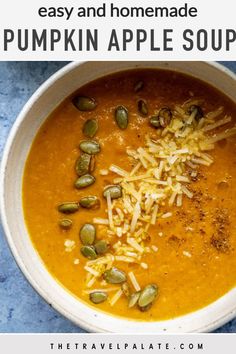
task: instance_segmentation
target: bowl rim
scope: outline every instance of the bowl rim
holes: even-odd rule
[[[0,220],[3,227],[4,235],[14,259],[17,265],[31,286],[44,300],[48,304],[66,318],[73,322],[75,325],[80,326],[90,332],[104,332],[104,330],[88,322],[81,318],[80,319],[76,319],[59,304],[53,302],[53,297],[46,292],[43,288],[41,288],[37,282],[27,269],[21,256],[18,251],[11,234],[10,228],[8,224],[5,207],[4,195],[4,187],[5,173],[11,148],[18,130],[24,119],[27,113],[34,104],[38,97],[53,85],[56,81],[60,79],[78,66],[86,63],[88,61],[75,61],[67,64],[46,79],[31,96],[26,102],[14,121],[9,133],[3,150],[2,159],[0,167]],[[198,332],[207,332],[212,331],[218,328],[234,318],[236,315],[236,305],[234,310],[220,317],[212,323],[203,326],[196,331]],[[236,74],[218,62],[209,61],[204,63],[209,65],[222,72],[236,81]],[[132,61],[135,63],[139,63],[142,61]],[[93,64],[97,64],[95,60]],[[202,309],[194,311],[197,312]],[[192,315],[189,313],[185,315]],[[156,61],[157,63],[161,61]],[[229,292],[233,290],[232,288]]]

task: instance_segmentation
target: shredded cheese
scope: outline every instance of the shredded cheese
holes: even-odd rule
[[[133,263],[136,261],[132,258],[127,256],[115,256],[115,260],[118,261],[120,261],[128,263]]]
[[[109,288],[105,288],[86,290],[82,291],[86,294],[90,294],[94,292],[113,292],[118,290],[120,288],[116,287],[111,287]]]
[[[137,222],[140,216],[141,211],[140,204],[138,201],[135,205],[134,210],[133,217],[131,222],[130,231],[132,233],[134,232],[137,224]]]
[[[174,204],[176,197],[178,192],[177,191],[173,191],[173,192],[170,198],[168,203],[169,203],[170,206]]]
[[[109,220],[107,219],[95,217],[94,219],[93,217],[93,222],[94,224],[103,225],[109,225]]]
[[[176,178],[177,181],[182,182],[189,183],[190,181],[188,177],[184,176],[177,175]]]
[[[183,255],[190,258],[192,257],[191,253],[187,251],[183,251]]]
[[[113,231],[114,225],[113,220],[112,209],[112,205],[111,196],[109,192],[107,194],[107,200],[108,214],[108,218],[110,227]]]
[[[149,222],[153,225],[155,225],[157,216],[158,209],[158,205],[156,203],[155,206],[153,208],[153,212],[151,218],[151,222]]]
[[[168,218],[172,216],[172,213],[170,212],[168,212],[164,214],[163,213],[162,218],[166,219],[164,218]]]
[[[125,177],[129,175],[130,174],[118,166],[112,164],[109,168],[109,170],[123,177]]]
[[[140,244],[133,238],[128,238],[127,241],[128,244],[130,245],[136,250],[141,253],[145,252],[144,251],[144,248],[140,246]]]
[[[106,169],[102,169],[99,171],[100,175],[105,176],[109,174],[109,171]]]
[[[189,199],[193,198],[193,193],[188,190],[185,186],[182,186],[182,190],[185,195],[189,198],[191,198]]]
[[[135,175],[135,172],[136,174],[142,165],[139,161],[130,173],[130,177],[134,175]]]
[[[236,135],[236,127],[233,128],[228,130],[227,130],[224,132],[218,134],[208,139],[208,143],[210,144],[214,143],[213,144],[221,140],[223,140],[234,135]]]
[[[206,132],[214,129],[226,124],[230,122],[232,118],[230,117],[232,116],[225,116],[223,119],[219,120],[216,122],[208,125],[203,128],[203,131]]]
[[[96,277],[99,277],[100,275],[100,273],[94,269],[88,266],[85,266],[84,269],[88,272]]]
[[[89,288],[93,286],[96,281],[96,277],[95,276],[93,277],[88,281],[87,286]]]
[[[64,243],[66,253],[67,252],[72,252],[73,248],[74,249],[76,245],[75,246],[75,241],[68,239],[66,239]]]
[[[140,291],[141,289],[141,288],[133,272],[132,271],[128,273],[128,275],[133,286],[136,291]]]
[[[141,262],[140,265],[143,269],[148,269],[148,264],[143,262]]]
[[[123,294],[123,293],[122,289],[119,289],[111,299],[110,301],[110,305],[112,306],[116,305],[115,304],[120,298]]]
[[[177,199],[177,204],[176,202],[177,207],[181,207],[182,205],[182,194],[178,194]]]

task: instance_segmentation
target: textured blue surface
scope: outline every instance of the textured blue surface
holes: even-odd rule
[[[84,331],[64,318],[48,305],[31,287],[18,268],[10,252],[0,226],[0,328],[0,332],[4,333],[9,332],[70,332],[75,333]],[[24,104],[41,83],[45,81],[50,75],[66,64],[63,62],[0,62],[0,158],[2,153],[9,131],[17,116]],[[218,332],[236,332],[236,319],[216,331]],[[228,67],[236,73],[236,62],[223,62]]]

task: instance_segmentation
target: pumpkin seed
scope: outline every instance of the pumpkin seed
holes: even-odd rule
[[[65,214],[69,214],[77,212],[79,208],[79,206],[77,202],[67,202],[60,204],[58,207],[58,211]]]
[[[77,160],[75,165],[75,169],[78,176],[82,176],[91,171],[91,155],[84,153],[82,153],[80,157]]]
[[[122,290],[125,296],[128,297],[130,296],[130,288],[128,283],[126,282],[122,284],[121,287]]]
[[[95,109],[97,105],[95,99],[89,97],[81,96],[75,96],[72,100],[72,102],[77,109],[81,111],[91,111]]]
[[[201,107],[197,105],[191,105],[189,108],[187,113],[190,115],[194,112],[194,117],[196,121],[199,121],[204,115],[203,111]]]
[[[147,116],[148,112],[148,109],[147,104],[144,100],[140,99],[137,104],[138,106],[138,110],[141,115],[146,116]]]
[[[79,189],[85,188],[95,183],[95,177],[89,174],[84,174],[86,175],[81,176],[76,180],[75,185],[76,188]]]
[[[93,246],[82,246],[80,250],[83,256],[90,259],[96,259],[97,257],[96,251],[95,250]]]
[[[146,312],[147,311],[152,307],[153,303],[149,303],[148,305],[141,307],[139,305],[139,310],[142,312]]]
[[[65,230],[67,230],[71,228],[72,224],[72,220],[68,219],[61,219],[59,222],[60,229],[61,228]]]
[[[87,120],[84,124],[83,129],[83,134],[88,137],[91,138],[93,138],[95,135],[98,129],[98,123],[96,119],[91,119]]]
[[[128,111],[126,107],[122,106],[118,106],[115,111],[115,119],[117,124],[119,128],[123,130],[127,128],[128,124]]]
[[[90,293],[89,297],[91,302],[93,302],[95,304],[99,304],[107,300],[108,296],[106,292],[99,291],[95,291],[91,293]]]
[[[100,152],[100,146],[98,142],[94,141],[90,140],[92,141],[82,141],[79,146],[80,146],[80,149],[84,152],[88,154],[92,155],[96,154]]]
[[[149,284],[151,285],[147,285],[141,292],[138,302],[139,307],[143,308],[144,307],[145,307],[151,303],[153,302],[156,297],[158,293],[158,287],[154,284]]]
[[[105,188],[103,194],[103,195],[106,199],[109,192],[110,195],[112,200],[113,199],[117,199],[121,197],[122,195],[122,189],[120,185],[110,185],[106,187]]]
[[[108,249],[108,245],[106,241],[102,240],[100,240],[96,242],[94,246],[97,254],[100,254],[98,255],[106,253]]]
[[[80,237],[80,239],[83,245],[92,245],[94,243],[96,236],[96,227],[95,229],[94,225],[86,223],[81,227],[79,235]]]
[[[142,90],[144,86],[144,82],[141,80],[139,81],[137,81],[134,86],[134,92],[136,93]]]
[[[172,119],[172,114],[171,110],[167,107],[162,107],[164,108],[161,108],[158,114],[159,119],[160,123],[160,126],[164,128],[168,126],[170,123]]]
[[[137,292],[136,292],[132,294],[131,295],[129,299],[128,307],[130,308],[136,305],[139,299],[140,295],[141,292],[139,291]]]
[[[122,271],[114,267],[112,267],[112,268],[108,270],[103,273],[103,277],[106,282],[112,284],[118,284],[122,283],[126,281],[126,274]]]
[[[160,116],[156,115],[151,117],[150,117],[149,121],[152,126],[156,128],[160,128],[161,127],[159,117]]]
[[[100,201],[98,197],[96,196],[85,196],[87,197],[82,197],[79,202],[80,206],[84,208],[91,209],[96,209],[100,207]]]

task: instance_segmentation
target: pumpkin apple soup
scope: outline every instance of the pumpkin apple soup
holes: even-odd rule
[[[236,106],[226,96],[199,80],[172,71],[144,70],[134,70],[102,78],[83,87],[71,97],[65,100],[48,118],[39,131],[32,145],[25,168],[23,183],[23,204],[26,223],[35,248],[51,274],[69,291],[88,304],[111,314],[139,320],[150,321],[173,318],[202,308],[220,297],[236,285],[236,121]]]

